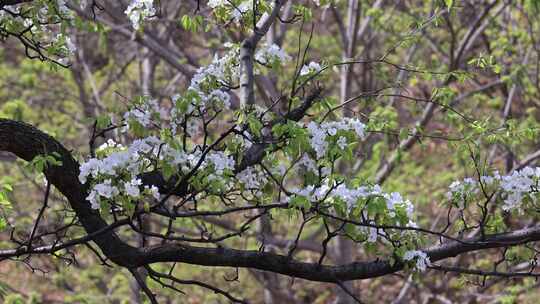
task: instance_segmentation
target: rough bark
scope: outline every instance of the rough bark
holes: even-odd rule
[[[392,264],[387,260],[363,261],[334,266],[302,262],[286,256],[268,252],[222,248],[197,247],[183,244],[169,244],[137,248],[130,246],[120,239],[111,229],[91,237],[107,258],[118,265],[131,269],[149,264],[163,262],[178,262],[204,266],[221,266],[250,268],[278,273],[308,280],[333,283],[378,277],[399,271],[405,266],[401,263]],[[48,167],[44,172],[48,180],[65,196],[88,234],[108,228],[108,224],[103,220],[98,212],[90,208],[90,204],[85,200],[87,188],[78,181],[79,165],[68,150],[53,138],[26,123],[0,118],[0,150],[10,152],[23,159],[29,161],[36,156],[56,152],[60,154],[62,165]],[[425,250],[433,262],[474,251],[513,246],[540,240],[540,225],[507,233],[488,235],[470,238],[459,241],[452,241],[429,248]],[[24,251],[18,250],[15,255],[23,255]]]

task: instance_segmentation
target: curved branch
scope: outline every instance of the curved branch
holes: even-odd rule
[[[54,152],[59,153],[62,164],[58,166],[50,166],[45,169],[44,173],[48,181],[58,189],[68,200],[71,207],[77,215],[88,234],[105,229],[108,225],[101,217],[98,212],[92,209],[86,200],[87,188],[78,181],[79,169],[79,164],[73,157],[69,151],[53,138],[30,125],[22,122],[5,119],[0,119],[0,150],[10,152],[25,160],[30,161],[39,155],[50,154]],[[131,264],[137,249],[125,243],[111,230],[91,238],[108,258],[115,263],[123,266]]]
[[[204,266],[218,266],[250,268],[278,273],[307,280],[333,283],[378,277],[402,270],[405,264],[399,262],[392,264],[389,260],[380,260],[357,262],[337,266],[323,265],[295,260],[290,257],[269,252],[223,248],[196,247],[182,244],[166,244],[152,247],[136,248],[125,243],[111,230],[106,230],[109,226],[85,199],[87,189],[78,181],[79,165],[70,152],[53,138],[30,125],[12,120],[0,119],[0,150],[12,152],[19,157],[28,161],[39,155],[54,153],[60,153],[62,165],[49,167],[44,172],[47,178],[69,201],[72,208],[76,213],[88,234],[96,233],[91,238],[111,261],[128,269],[160,262],[179,262]],[[444,243],[425,250],[432,262],[434,262],[474,251],[519,245],[540,240],[540,225],[507,233],[487,235]]]
[[[178,262],[206,266],[222,266],[252,268],[269,271],[313,281],[336,283],[346,281],[373,278],[393,273],[403,269],[404,264],[399,262],[393,264],[388,260],[377,260],[366,262],[356,262],[337,266],[321,265],[317,263],[307,263],[295,260],[283,255],[274,254],[269,252],[252,251],[223,248],[207,248],[173,244],[168,244],[161,246],[145,249],[141,257],[141,265],[162,262]],[[435,246],[425,250],[432,262],[434,262],[474,251],[519,245],[540,240],[540,226],[537,226],[507,233],[486,235],[483,240],[479,237],[465,239],[461,242],[454,241]]]

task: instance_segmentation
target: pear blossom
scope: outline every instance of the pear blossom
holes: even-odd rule
[[[123,148],[123,146],[122,145],[117,143],[112,139],[108,139],[108,140],[97,148],[96,151],[101,151],[106,150],[112,148]]]
[[[300,71],[300,76],[305,76],[309,74],[316,73],[317,73],[322,70],[322,68],[320,64],[312,61],[308,64],[303,66]]]
[[[339,130],[349,131],[350,130],[355,132],[357,136],[362,140],[365,136],[365,125],[357,119],[346,118],[340,121],[331,122],[327,122],[320,124],[312,121],[307,126],[308,131],[310,134],[312,148],[316,152],[317,158],[323,157],[326,153],[329,143],[327,140],[327,136],[335,136]],[[345,138],[338,138],[338,144],[342,150],[347,143]]]
[[[316,162],[306,154],[304,154],[300,160],[299,159],[298,164],[304,166],[307,170],[308,171],[313,173],[316,174],[318,173],[318,168]]]
[[[233,8],[231,15],[234,21],[236,22],[240,22],[244,14],[245,14],[251,10],[253,6],[253,0],[248,0],[242,2],[238,5]]]
[[[66,0],[56,0],[59,13],[63,15],[67,15],[70,14],[71,11],[70,10],[67,6],[66,4]]]
[[[108,179],[101,183],[100,183],[94,186],[94,190],[101,196],[107,198],[111,198],[119,193],[118,187],[111,185],[111,181],[112,180]]]
[[[377,228],[373,227],[360,227],[363,232],[367,234],[367,240],[365,240],[369,243],[374,243],[376,242],[378,238],[378,234],[379,230]],[[374,224],[373,220],[371,223]]]
[[[147,19],[156,14],[156,11],[153,5],[153,0],[131,0],[133,1],[129,4],[124,13],[127,15],[132,25],[135,30],[139,30],[140,24],[143,20]]]
[[[209,95],[208,99],[222,102],[225,107],[225,108],[229,109],[231,106],[230,100],[231,98],[229,94],[221,90],[213,90]]]
[[[154,185],[150,186],[144,186],[144,189],[149,191],[154,199],[159,200],[160,200],[161,195],[160,195],[158,187],[157,187]]]
[[[132,179],[131,181],[127,182],[124,183],[124,187],[127,195],[131,196],[132,197],[138,197],[140,194],[139,186],[142,185],[142,181],[139,179]]]
[[[204,164],[208,165],[211,164],[213,165],[215,172],[216,175],[223,175],[225,169],[233,170],[235,165],[235,162],[233,158],[229,156],[228,156],[223,152],[219,151],[217,152],[211,152],[207,154]]]
[[[506,211],[520,207],[525,197],[529,198],[534,202],[538,201],[534,193],[538,193],[538,184],[540,177],[540,167],[534,168],[526,167],[521,170],[515,171],[510,175],[502,176],[501,179],[501,188],[505,196],[502,208]]]
[[[209,0],[207,4],[208,6],[212,8],[216,8],[224,6],[230,3],[226,0]]]
[[[58,33],[60,34],[57,34],[55,40],[56,42],[60,42],[64,44],[63,51],[71,55],[75,53],[77,49],[76,45],[73,42],[70,37],[62,33]],[[27,19],[26,18],[25,23]]]
[[[410,251],[406,251],[403,257],[403,260],[408,261],[416,260],[415,267],[414,265],[415,270],[420,272],[424,272],[431,263],[430,259],[424,251],[416,250],[408,250]]]
[[[259,49],[257,51],[254,56],[255,60],[263,64],[268,64],[274,61],[283,62],[288,61],[292,58],[283,51],[280,47],[275,44],[271,44],[269,45],[264,45]]]
[[[337,142],[338,145],[340,149],[344,150],[347,146],[347,141],[345,137],[341,136],[340,137]]]
[[[533,168],[531,167],[526,167],[522,169],[514,171],[510,174],[506,175],[500,175],[497,171],[492,175],[481,176],[480,179],[484,186],[496,187],[500,192],[503,202],[502,209],[505,211],[517,210],[523,212],[521,208],[526,197],[533,202],[537,201],[536,195],[539,191],[540,171],[540,167]],[[474,195],[480,193],[480,185],[478,181],[471,178],[466,178],[461,181],[454,181],[449,187],[449,191],[447,195],[449,199],[457,197],[460,200],[464,200],[467,195]]]
[[[267,179],[264,173],[251,167],[248,167],[236,175],[237,179],[249,189],[257,189],[259,188],[267,182]]]

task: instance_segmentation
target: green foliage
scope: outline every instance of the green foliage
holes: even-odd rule
[[[183,15],[180,21],[180,22],[183,28],[194,33],[198,32],[201,28],[203,25],[203,20],[204,22],[203,16],[199,15],[193,16],[187,15]]]
[[[27,166],[28,169],[37,172],[42,172],[47,169],[53,166],[60,166],[62,165],[61,156],[58,152],[53,152],[49,154],[39,155],[38,155],[32,159],[33,160],[29,162]]]
[[[7,304],[25,304],[26,301],[25,300],[23,296],[18,294],[8,294],[4,299],[4,303]]]

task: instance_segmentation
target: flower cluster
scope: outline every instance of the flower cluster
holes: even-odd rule
[[[509,210],[519,208],[525,198],[530,199],[534,204],[537,200],[538,190],[538,184],[540,177],[540,167],[535,168],[527,167],[518,171],[514,171],[511,175],[501,176],[501,188],[505,196],[504,201],[503,210]]]
[[[246,189],[252,190],[256,190],[261,189],[263,185],[264,185],[268,182],[268,178],[266,176],[262,171],[258,170],[253,167],[248,167],[236,175],[238,181],[246,187]]]
[[[220,87],[225,84],[237,83],[240,74],[238,57],[239,55],[239,49],[235,47],[221,57],[215,56],[213,60],[209,65],[200,67],[196,72],[191,81],[189,89],[199,92],[207,92]]]
[[[244,14],[248,13],[253,7],[253,0],[248,0],[242,1],[234,6],[233,2],[226,0],[209,0],[207,4],[210,8],[215,9],[221,9],[226,10],[232,19],[236,22],[240,22],[242,19]]]
[[[229,109],[230,105],[230,98],[229,94],[220,89],[225,86],[232,86],[239,81],[239,63],[238,59],[239,55],[239,49],[235,46],[221,58],[216,55],[211,63],[207,66],[200,67],[192,78],[190,86],[188,89],[198,97],[193,102],[195,106],[200,106],[203,110],[208,103],[222,105]]]
[[[231,15],[234,21],[239,22],[242,20],[244,14],[248,13],[253,7],[253,0],[246,0],[248,1],[243,1],[232,9]]]
[[[537,202],[539,193],[540,167],[533,168],[529,167],[522,168],[524,169],[514,171],[508,175],[500,175],[497,171],[492,175],[481,176],[480,181],[485,188],[491,188],[499,191],[503,201],[502,209],[506,211],[517,210],[522,211],[524,202],[529,201],[533,203]],[[452,198],[461,201],[465,200],[469,196],[480,193],[480,183],[475,179],[467,178],[462,181],[456,181],[451,184],[448,194],[449,198]]]
[[[152,120],[155,117],[157,121],[158,121],[166,116],[166,111],[158,105],[157,100],[151,99],[153,100],[144,100],[140,102],[134,106],[128,111],[124,113],[123,118],[129,124],[121,131],[126,132],[130,128],[130,124],[137,122],[141,127],[147,128],[151,126]]]
[[[0,26],[2,29],[19,36],[33,45],[32,48],[38,49],[45,54],[47,58],[65,65],[69,63],[69,56],[73,55],[77,48],[66,32],[67,27],[63,26],[59,27],[55,25],[61,22],[70,25],[74,19],[72,15],[72,11],[68,8],[66,0],[56,0],[54,1],[42,1],[36,2],[28,1],[15,5],[1,5],[0,14]]]
[[[68,1],[64,0],[56,0],[56,8],[51,12],[54,14],[58,13],[60,15],[64,18],[69,17],[72,12],[71,11],[68,7],[66,3]],[[39,12],[40,18],[41,16],[40,21],[46,22],[46,16],[50,13],[48,5],[44,5],[44,6],[40,8]]]
[[[210,180],[218,178],[224,174],[225,170],[230,170],[230,171],[234,170],[235,160],[230,156],[221,151],[212,152],[207,155],[202,165],[207,166],[212,165],[214,172],[209,178]]]
[[[359,227],[359,230],[366,235],[367,235],[367,240],[365,240],[369,243],[374,243],[377,241],[379,234],[379,229],[378,229],[374,227],[367,227],[361,226],[363,227]],[[375,224],[375,222],[374,221],[370,221],[370,224]]]
[[[209,0],[207,4],[208,6],[212,8],[216,8],[224,6],[228,4],[229,2],[226,0]]]
[[[77,48],[75,44],[72,41],[70,37],[64,34],[61,33],[56,36],[55,42],[61,45],[61,49],[62,53],[68,55],[72,55],[76,52]]]
[[[342,184],[336,186],[332,185],[326,181],[321,186],[309,185],[301,189],[292,189],[290,192],[294,195],[286,200],[292,202],[299,197],[306,199],[310,204],[316,202],[322,203],[323,201],[332,202],[344,202],[351,217],[358,210],[362,210],[362,221],[372,225],[384,219],[388,223],[410,227],[415,227],[417,226],[413,219],[414,206],[410,201],[405,199],[398,192],[386,193],[377,185],[363,186],[352,188]],[[358,229],[368,236],[367,242],[376,242],[378,233],[384,233],[375,227],[366,226]],[[360,220],[356,218],[351,218],[354,220]],[[372,204],[373,208],[368,205]]]
[[[271,44],[269,45],[264,45],[255,53],[254,58],[259,63],[266,65],[271,64],[275,62],[279,63],[288,61],[292,58],[288,54],[275,44]]]
[[[303,154],[302,158],[298,161],[298,165],[305,167],[306,170],[315,174],[318,174],[318,167],[316,162],[307,154]],[[327,174],[322,174],[325,175]]]
[[[155,15],[156,11],[153,5],[153,0],[133,0],[128,6],[125,11],[125,13],[128,17],[132,25],[135,30],[139,30],[141,22]]]
[[[383,213],[387,215],[390,218],[395,218],[398,212],[402,210],[408,221],[407,225],[413,227],[417,225],[412,220],[414,210],[414,206],[410,201],[403,198],[400,193],[395,192],[389,193],[384,193],[379,185],[367,186],[361,186],[354,189],[349,188],[343,184],[340,184],[334,191],[332,196],[337,197],[346,202],[349,209],[350,210],[358,206],[359,200],[365,200],[369,198],[382,198],[385,204]]]
[[[122,196],[130,198],[138,198],[141,194],[139,190],[141,182],[138,176],[150,165],[149,155],[157,156],[159,147],[162,143],[157,137],[148,137],[147,138],[136,140],[126,149],[117,145],[112,141],[107,144],[106,148],[114,147],[119,149],[102,158],[91,158],[80,166],[79,181],[85,185],[91,177],[93,183],[87,199],[91,204],[92,208],[97,209],[100,207],[99,203],[103,200],[111,200],[118,196]],[[156,187],[152,186],[148,188],[148,193],[155,197],[160,197]]]
[[[477,192],[476,184],[477,184],[475,180],[471,178],[466,178],[461,181],[454,181],[449,187],[449,191],[446,196],[450,199],[453,198],[460,202],[464,201],[469,194],[476,194]]]
[[[424,251],[414,250],[410,250],[405,252],[403,256],[403,260],[406,261],[411,261],[415,260],[415,262],[414,269],[417,271],[422,272],[426,270],[427,268],[431,263],[430,259]]]
[[[309,75],[316,73],[317,73],[322,70],[322,68],[319,63],[313,61],[308,64],[303,66],[300,71],[300,76],[304,76]]]
[[[209,151],[202,154],[201,147],[197,146],[191,151],[185,151],[179,148],[175,148],[154,136],[136,140],[126,148],[110,140],[98,148],[97,158],[91,158],[80,166],[79,181],[84,184],[90,181],[90,192],[87,198],[93,208],[100,208],[100,202],[107,201],[132,201],[136,199],[152,197],[159,200],[160,194],[157,187],[142,184],[140,177],[144,173],[153,171],[157,168],[166,166],[172,170],[172,174],[184,176],[197,167],[198,177],[208,183],[216,182],[220,185],[229,187],[233,185],[232,180],[235,162],[233,157],[222,151]],[[250,174],[246,171],[238,178],[245,183],[254,183],[253,176],[262,181],[260,176]],[[255,182],[254,187],[260,184]]]
[[[121,144],[117,143],[112,139],[108,139],[106,142],[99,146],[96,150],[96,152],[100,152],[102,151],[104,152],[109,151],[112,149],[122,149],[123,147]]]
[[[329,143],[329,137],[336,137],[339,131],[354,131],[357,137],[361,139],[365,138],[365,125],[357,119],[346,118],[340,121],[321,123],[323,124],[318,124],[312,121],[307,126],[310,135],[311,145],[316,154],[317,158],[323,157],[327,151]],[[338,146],[342,149],[346,148],[347,142],[346,138],[343,134],[336,138]]]

